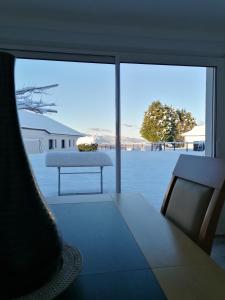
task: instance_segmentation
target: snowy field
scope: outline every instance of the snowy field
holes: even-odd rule
[[[173,151],[167,151],[122,151],[122,192],[130,192],[141,193],[156,209],[160,209],[164,195],[170,180],[172,172],[178,158],[181,153],[199,155],[204,155],[204,152],[196,152],[179,150]],[[58,183],[57,170],[56,168],[49,168],[45,167],[45,154],[35,154],[29,155],[29,159],[38,184],[43,194],[46,198],[49,197],[56,196]],[[87,174],[85,175],[62,175],[62,193],[83,192],[99,192],[100,184],[99,174]],[[112,159],[114,163],[114,167],[105,167],[103,172],[104,186],[104,193],[110,193],[115,192],[115,151],[105,151]],[[66,171],[99,171],[95,168],[69,168],[63,170]]]

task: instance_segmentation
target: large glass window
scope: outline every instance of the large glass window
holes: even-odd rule
[[[121,75],[120,79],[121,91],[120,104],[115,99],[115,64],[108,64],[86,63],[22,59],[18,59],[16,65],[16,83],[18,108],[24,143],[36,177],[43,194],[48,197],[57,195],[57,169],[46,167],[44,158],[48,151],[54,152],[58,145],[58,151],[65,151],[105,153],[112,161],[113,166],[103,168],[103,189],[105,193],[115,192],[116,178],[115,166],[120,161],[116,159],[115,128],[120,123],[121,128],[122,192],[134,192],[141,193],[159,210],[162,200],[176,162],[181,153],[199,155],[205,155],[205,147],[209,145],[209,141],[206,137],[205,129],[206,109],[206,67],[194,67],[136,64],[121,64]],[[76,192],[99,192],[100,184],[99,167],[89,168],[72,168],[71,172],[85,172],[89,174],[77,175],[64,175],[61,182],[63,191],[71,193]],[[212,104],[208,96],[207,101],[207,108]],[[209,137],[212,145],[212,129]],[[121,120],[118,112],[121,105]],[[50,138],[56,142],[50,144]]]
[[[158,209],[160,209],[163,198],[171,177],[173,169],[180,154],[205,155],[205,111],[206,107],[205,103],[206,85],[206,68],[200,67],[190,67],[157,65],[121,64],[121,133],[122,137],[121,141],[122,155],[122,192],[134,192],[141,193]]]
[[[112,160],[112,166],[103,167],[102,179],[103,193],[115,192],[115,68],[113,64],[104,64],[24,59],[17,59],[15,73],[18,107],[21,129],[28,157],[40,188],[46,198],[58,195],[58,171],[56,167],[46,167],[45,162],[46,153],[50,152],[54,154],[55,150],[65,153],[69,152],[90,154],[94,152],[100,154],[100,158],[86,158],[90,163],[88,167],[70,168],[71,169],[62,168],[61,173],[86,173],[84,174],[62,174],[61,179],[61,193],[97,193],[101,191],[101,178],[100,167],[102,158],[101,154],[104,154]],[[33,144],[38,144],[35,148],[30,149]],[[93,167],[94,163],[98,166]]]

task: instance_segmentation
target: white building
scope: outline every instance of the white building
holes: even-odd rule
[[[189,143],[188,146],[188,148],[193,149],[193,143],[196,142],[205,142],[205,125],[197,125],[191,130],[183,134],[185,143]]]
[[[61,123],[54,120],[48,116],[24,110],[19,110],[18,112],[20,123],[24,144],[26,149],[29,154],[34,153],[38,153],[51,151],[58,150],[77,150],[76,142],[78,138],[83,136],[83,134]]]

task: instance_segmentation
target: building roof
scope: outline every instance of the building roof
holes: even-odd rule
[[[75,136],[84,136],[83,134],[59,122],[54,120],[51,118],[45,115],[40,114],[25,110],[20,110],[18,111],[21,127],[24,128],[33,129],[46,131],[47,133],[52,134],[70,135]]]
[[[196,126],[191,130],[182,134],[182,136],[205,136],[205,125],[198,125]]]

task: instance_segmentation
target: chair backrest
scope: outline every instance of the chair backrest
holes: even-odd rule
[[[216,158],[204,157],[189,155],[180,155],[174,170],[172,178],[161,208],[161,213],[177,225],[181,229],[203,249],[209,254],[210,254],[219,216],[223,206],[225,197],[225,160]]]

